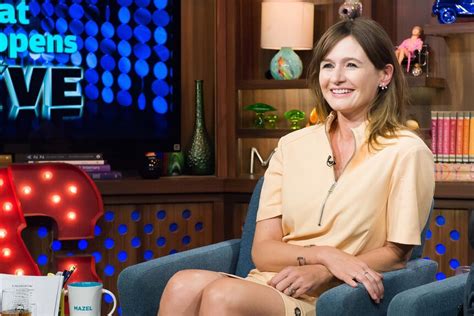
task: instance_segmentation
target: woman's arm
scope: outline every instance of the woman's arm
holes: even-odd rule
[[[307,258],[314,255],[314,250],[311,248],[306,248],[301,246],[293,245],[283,242],[282,221],[281,216],[271,218],[257,222],[255,232],[252,250],[252,259],[256,266],[260,271],[277,272],[288,266],[298,266],[298,257]]]

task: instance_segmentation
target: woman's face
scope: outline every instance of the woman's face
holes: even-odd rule
[[[387,84],[384,70],[380,70],[376,69],[358,42],[352,36],[348,36],[337,43],[322,61],[320,65],[319,82],[324,97],[332,109],[342,114],[349,119],[358,120],[364,120],[369,106],[374,99],[378,91],[378,87],[380,83]]]

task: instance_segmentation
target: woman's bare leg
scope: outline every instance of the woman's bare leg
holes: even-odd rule
[[[256,316],[261,315],[265,316],[269,315],[276,316],[285,315],[285,309],[283,301],[278,293],[274,289],[252,282],[229,277],[223,277],[215,280],[204,289],[202,296],[199,315],[203,316],[214,315],[224,315],[228,316],[237,315],[249,315]]]
[[[171,315],[175,316],[182,315],[198,315],[201,302],[201,297],[203,289],[209,284],[218,279],[223,277],[222,275],[216,272],[201,270],[183,270],[176,273],[168,282],[163,292],[160,303],[160,308],[158,312],[158,316],[164,316]]]

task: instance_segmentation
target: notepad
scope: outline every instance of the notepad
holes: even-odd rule
[[[23,300],[29,304],[33,313],[32,316],[45,316],[58,315],[61,292],[63,284],[63,276],[21,276],[6,274],[0,274],[0,306],[1,310],[13,300],[20,302]],[[4,299],[9,301],[3,301]]]

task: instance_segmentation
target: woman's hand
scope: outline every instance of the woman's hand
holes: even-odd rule
[[[322,292],[333,278],[333,277],[326,267],[322,265],[305,265],[303,266],[290,266],[283,269],[272,278],[268,283],[269,285],[286,294],[295,298],[297,298],[304,294],[314,296],[318,293]]]
[[[353,287],[357,287],[357,282],[363,284],[370,296],[376,303],[380,303],[380,299],[382,299],[384,294],[383,280],[383,276],[379,273],[370,268],[367,264],[358,258],[333,247],[319,247],[321,261],[334,276],[344,282]]]

